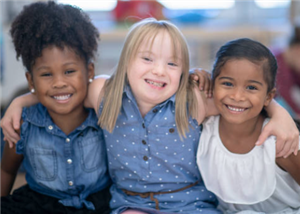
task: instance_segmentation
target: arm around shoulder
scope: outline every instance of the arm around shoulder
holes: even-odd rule
[[[197,99],[198,109],[198,116],[197,118],[198,124],[201,124],[204,120],[207,117],[219,114],[219,113],[214,103],[214,102],[213,98],[207,98],[204,93],[197,88],[192,89],[194,90]]]
[[[94,78],[93,82],[90,83],[88,89],[88,94],[85,100],[84,105],[85,107],[92,108],[96,111],[97,113],[100,102],[99,101],[99,97],[106,80],[110,77],[106,75],[99,75]]]
[[[287,111],[282,107],[273,99],[269,105],[266,110],[271,119],[269,123],[264,127],[262,132],[258,140],[257,145],[261,145],[267,138],[268,136],[272,135],[276,136],[276,146],[277,158],[282,156],[287,157],[292,153],[297,154],[298,150],[299,140],[299,131],[293,119]]]
[[[14,99],[9,106],[5,112],[4,116],[1,120],[1,126],[3,130],[3,133],[6,139],[10,145],[10,147],[20,139],[18,134],[15,131],[20,129],[20,123],[22,112],[22,108],[24,107],[33,105],[38,103],[38,100],[36,96],[30,93],[28,93]]]

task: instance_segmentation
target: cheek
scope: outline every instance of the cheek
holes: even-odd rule
[[[218,87],[214,87],[213,90],[213,97],[215,101],[220,100],[222,96],[223,98],[224,96],[224,92],[226,96],[226,93],[222,89]]]

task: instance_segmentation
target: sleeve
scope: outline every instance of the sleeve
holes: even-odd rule
[[[22,123],[20,133],[20,139],[17,143],[16,148],[16,153],[19,154],[23,154],[24,150],[24,148],[28,133],[28,129],[29,123],[27,119],[27,118],[28,113],[25,107],[22,112]]]

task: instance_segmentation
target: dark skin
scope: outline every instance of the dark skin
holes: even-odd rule
[[[23,155],[16,154],[16,146],[10,149],[8,143],[5,143],[1,164],[1,197],[9,195],[14,183],[18,170],[23,160]]]
[[[46,107],[49,114],[55,124],[67,135],[73,131],[77,127],[84,122],[88,114],[83,105],[83,102],[86,96],[88,83],[88,79],[94,77],[94,66],[91,62],[86,66],[84,59],[80,58],[72,49],[67,47],[61,48],[54,46],[49,46],[43,50],[43,55],[35,60],[35,63],[32,67],[32,73],[27,72],[26,75],[28,81],[29,89],[34,87],[37,101],[39,101]],[[1,196],[5,196],[9,195],[15,180],[16,175],[23,159],[23,155],[17,155],[14,147],[10,149],[8,143],[6,143],[2,157],[1,170]],[[65,103],[54,99],[54,97],[58,97],[63,95],[65,96],[69,95],[69,101]]]
[[[284,170],[288,172],[300,186],[300,157],[299,153],[295,156],[296,155],[291,155],[287,158],[276,158],[276,164]]]

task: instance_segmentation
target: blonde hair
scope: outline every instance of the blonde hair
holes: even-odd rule
[[[190,115],[195,119],[197,116],[197,103],[191,84],[189,84],[189,50],[185,38],[178,28],[170,22],[162,20],[159,21],[150,17],[149,19],[145,19],[133,25],[126,37],[125,41],[117,67],[113,75],[106,82],[101,92],[99,100],[104,100],[103,107],[98,123],[102,128],[112,132],[115,126],[122,104],[122,98],[125,85],[128,83],[127,74],[127,70],[132,60],[136,55],[141,44],[145,39],[152,40],[152,44],[158,32],[164,31],[169,34],[173,44],[174,58],[178,55],[178,50],[181,50],[182,64],[182,74],[179,87],[176,93],[175,112],[175,119],[177,128],[181,137],[186,137],[185,132],[189,130],[188,116]],[[187,111],[187,102],[189,105],[189,114]]]

